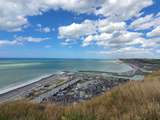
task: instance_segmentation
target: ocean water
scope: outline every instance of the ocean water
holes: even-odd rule
[[[97,71],[116,72],[124,72],[132,69],[131,67],[126,64],[118,62],[118,60],[103,60],[85,59],[0,59],[0,93],[6,92],[6,90],[10,90],[23,85],[31,83],[49,75],[56,73],[58,73],[64,71],[70,71],[89,70]]]

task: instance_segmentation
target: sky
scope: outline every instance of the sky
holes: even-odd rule
[[[160,0],[0,0],[0,58],[103,58],[107,59],[130,58],[160,58]]]

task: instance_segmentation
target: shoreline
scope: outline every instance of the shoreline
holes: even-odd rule
[[[61,72],[49,73],[47,73],[38,77],[34,78],[30,80],[28,80],[25,82],[17,82],[19,83],[9,85],[0,89],[0,95],[7,93],[20,88],[23,87],[27,86],[31,84],[33,84],[44,79],[46,79],[55,75],[59,75],[63,73],[63,71],[59,71]]]
[[[1,89],[0,90],[0,95],[4,94],[11,91],[18,89],[22,87],[24,87],[28,85],[32,84],[39,81],[43,79],[45,79],[53,75],[54,74],[45,74],[47,75],[43,75],[34,79],[26,81],[27,82],[21,82],[14,84],[9,85]]]
[[[34,78],[30,80],[28,80],[25,82],[20,82],[13,84],[7,86],[0,89],[0,95],[2,95],[6,93],[11,92],[15,90],[29,85],[42,80],[42,79],[46,79],[51,76],[54,75],[63,73],[63,71],[58,71],[60,72],[56,72],[52,74],[48,74],[40,76],[41,77]],[[112,72],[103,72],[105,73],[109,73],[108,76],[109,77],[113,77],[111,76],[115,77],[119,77],[121,76],[111,75]],[[117,63],[122,62],[121,60],[115,60],[113,61]],[[125,78],[124,76],[124,79],[127,79],[127,77]],[[79,72],[81,71],[76,71]],[[86,72],[88,71],[83,71]],[[95,72],[97,71],[92,71]],[[98,71],[101,72],[103,71]]]
[[[127,77],[123,76],[119,76],[111,75],[114,73],[104,72],[100,72],[102,71],[97,72],[95,71],[91,72],[83,71],[72,72],[66,71],[60,71],[62,72],[51,74],[45,75],[40,77],[40,79],[32,80],[25,83],[20,84],[12,88],[6,89],[0,92],[0,103],[2,102],[15,101],[13,100],[26,99],[31,100],[35,102],[39,102],[43,101],[44,98],[48,98],[51,96],[58,94],[59,92],[69,88],[70,87],[71,87],[76,83],[81,80],[86,79],[90,79],[87,81],[93,81],[97,79],[97,85],[92,85],[96,87],[100,82],[99,79],[103,78],[104,76],[106,82],[104,82],[107,86],[107,88],[102,88],[107,90],[113,88],[111,87],[116,86],[122,83],[124,82],[122,81],[130,81],[129,76]],[[66,79],[62,81],[65,82],[59,86],[55,83],[62,79]],[[51,83],[52,88],[46,88],[43,86],[46,86]],[[33,92],[36,91],[38,95],[31,95],[36,93]],[[101,92],[101,93],[106,90],[100,90]],[[46,90],[41,90],[41,88],[44,89],[48,89]],[[112,80],[110,82],[110,79],[114,79]],[[97,76],[98,77],[93,77],[93,76]],[[132,77],[134,76],[130,76],[130,78]],[[87,77],[88,75],[89,77],[89,78]],[[74,78],[73,80],[71,79]],[[110,84],[112,85],[107,85]],[[102,87],[104,87],[103,85]],[[77,89],[76,87],[75,89]],[[94,94],[93,92],[92,94]],[[78,79],[80,80],[77,80]],[[120,82],[117,82],[118,81]]]
[[[79,72],[74,73],[66,71],[64,72],[59,73],[61,74],[52,74],[47,76],[35,81],[31,81],[27,84],[20,85],[20,87],[18,86],[14,87],[16,88],[12,90],[8,90],[8,91],[1,94],[0,95],[0,103],[5,102],[6,102],[23,99],[30,100],[34,102],[36,102],[41,103],[39,102],[43,101],[43,98],[48,98],[53,95],[55,95],[59,92],[67,89],[76,83],[83,79],[83,77],[87,77],[87,74],[85,73],[77,73]],[[51,84],[52,88],[47,90],[43,93],[39,94],[38,96],[34,96],[34,98],[30,97],[28,97],[33,91],[38,90],[36,91],[41,92],[41,89],[38,88],[40,88],[44,89],[48,84]],[[64,79],[62,84],[59,85],[56,83],[60,81],[58,80],[61,80]],[[116,78],[112,77],[110,77],[118,80],[123,78]],[[97,77],[100,77],[102,75],[97,75]],[[119,84],[115,82],[113,79],[113,83]],[[111,82],[107,81],[106,80],[107,84]],[[89,79],[93,79],[95,78],[91,78]],[[125,78],[122,80],[126,80]],[[93,81],[95,80],[90,80]]]
[[[38,85],[46,83],[44,82],[49,82],[48,79],[49,78],[51,78],[55,76],[57,74],[52,74],[44,76],[39,79],[34,80],[36,81],[31,81],[27,83],[29,84],[25,84],[17,86],[13,89],[12,90],[8,90],[8,91],[1,94],[0,95],[0,103],[3,102],[12,101],[10,100],[15,100],[21,95],[29,90],[30,90],[37,86]]]
[[[122,73],[118,76],[113,76],[117,74],[100,71],[80,71],[74,72],[64,71],[57,73],[47,75],[43,76],[39,79],[33,80],[26,83],[24,83],[18,86],[16,86],[5,91],[1,91],[0,98],[0,103],[23,99],[35,102],[42,103],[47,101],[53,103],[53,102],[58,103],[65,104],[82,101],[87,100],[95,96],[96,96],[100,95],[116,86],[123,84],[131,80],[132,80],[132,75],[142,75],[149,74],[146,72],[141,70],[144,69],[147,65],[148,70],[154,70],[156,65],[151,65],[147,63],[147,64],[137,60],[136,64],[132,63],[135,61],[125,61],[120,60],[120,61],[132,66],[133,67],[133,71],[129,71],[124,73]],[[128,76],[128,78],[124,77]]]

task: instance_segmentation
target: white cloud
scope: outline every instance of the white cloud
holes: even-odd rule
[[[5,40],[0,40],[0,46],[11,45],[17,44],[17,41],[13,41]]]
[[[112,32],[111,34],[109,33],[102,33],[100,34],[95,36],[96,40],[99,41],[106,41],[112,38],[113,36]]]
[[[81,40],[83,46],[96,45],[101,47],[109,49],[108,52],[112,54],[112,53],[116,54],[117,52],[121,54],[125,53],[129,55],[144,54],[150,54],[156,51],[150,48],[154,48],[159,49],[160,45],[159,38],[155,39],[145,38],[145,33],[131,32],[130,29],[139,30],[152,29],[152,31],[146,34],[149,37],[159,37],[159,30],[160,20],[160,12],[156,15],[152,14],[144,16],[144,13],[140,11],[144,8],[153,4],[153,0],[58,0],[0,0],[0,30],[7,31],[19,31],[26,27],[29,25],[28,16],[33,16],[42,14],[47,11],[52,9],[55,10],[61,9],[73,12],[80,14],[82,13],[89,14],[101,15],[104,19],[94,20],[85,20],[81,23],[73,23],[69,25],[59,27],[59,38],[64,40],[63,44],[68,45],[73,42],[73,43],[77,40]],[[0,40],[0,46],[7,45],[12,45],[23,44],[29,42],[40,42],[50,39],[48,38],[42,38],[24,37],[16,37],[12,40]],[[51,32],[54,29],[47,27],[45,27],[39,24],[37,31],[45,33]],[[131,20],[131,17],[135,19],[129,26],[126,24],[125,20]],[[44,46],[47,48],[50,46]]]
[[[116,30],[120,31],[121,30],[125,30],[126,28],[126,23],[124,22],[112,22],[107,20],[109,19],[102,19],[104,20],[99,20],[98,23],[99,31],[102,32],[112,32]]]
[[[157,13],[157,15],[149,14],[151,15],[147,15],[143,17],[141,17],[132,22],[130,26],[131,29],[140,30],[151,29],[149,28],[156,27],[158,25],[160,25],[160,17]]]
[[[119,49],[127,46],[142,45],[144,40],[141,36],[141,34],[136,32],[120,31],[116,31],[111,34],[105,33],[99,34],[101,35],[96,35],[96,44],[99,46],[106,47],[104,48]]]
[[[59,38],[69,40],[75,40],[80,38],[80,37],[92,34],[96,32],[96,26],[95,26],[93,21],[87,20],[86,20],[80,24],[74,23],[70,25],[66,26],[63,26],[59,27]]]
[[[36,38],[32,37],[28,36],[30,37],[26,37],[18,36],[20,37],[16,37],[15,40],[15,41],[19,42],[23,42],[21,43],[26,42],[30,42],[37,43],[45,41],[49,39],[50,38]]]
[[[88,20],[78,24],[74,23],[70,25],[66,26],[61,26],[59,29],[59,38],[64,39],[67,44],[67,45],[74,40],[74,41],[79,40],[83,41],[82,42],[82,45],[83,47],[95,44],[95,45],[100,46],[105,48],[109,47],[107,48],[116,49],[122,48],[126,46],[132,46],[136,45],[141,46],[144,44],[145,38],[143,38],[143,34],[142,33],[134,32],[127,31],[127,26],[125,22],[111,22],[106,19],[101,19],[103,20],[92,21],[88,21]]]
[[[49,27],[45,27],[37,29],[37,31],[44,33],[48,33],[52,31],[51,30]]]
[[[93,0],[91,3],[90,0],[84,0],[80,1],[74,0],[59,0],[61,1],[53,0],[14,0],[1,0],[0,3],[0,28],[1,30],[14,31],[18,31],[20,30],[28,24],[27,16],[32,16],[42,14],[42,12],[44,12],[51,9],[57,10],[57,9],[61,8],[65,10],[72,11],[79,13],[88,13],[93,12],[96,8],[97,4],[96,0]]]
[[[148,33],[147,34],[148,37],[160,37],[160,26],[157,27],[150,32]]]
[[[147,7],[147,6],[152,4],[152,0],[145,0],[141,1],[137,0],[127,0],[129,1],[123,0],[105,0],[103,5],[98,9],[96,10],[96,14],[101,14],[106,17],[102,19],[89,21],[90,24],[85,24],[84,26],[85,21],[81,23],[74,23],[70,25],[65,26],[61,26],[59,29],[59,38],[64,40],[66,44],[66,45],[70,45],[70,42],[78,40],[82,42],[83,47],[91,45],[98,45],[96,46],[101,47],[104,49],[104,53],[108,52],[111,55],[124,56],[128,56],[132,57],[136,56],[141,57],[145,57],[145,55],[149,55],[154,56],[157,48],[158,50],[160,46],[158,40],[146,38],[146,33],[140,32],[134,32],[133,29],[136,30],[154,29],[159,23],[159,14],[155,15],[154,14],[148,15],[141,17],[144,13],[140,12],[142,8]],[[129,19],[133,17],[134,17],[135,20],[129,25],[124,21]]]
[[[112,54],[119,53],[123,54],[128,53],[128,54],[135,53],[133,54],[142,53],[148,53],[148,49],[141,48],[129,47],[125,47],[117,50],[109,51],[100,51],[100,54]]]
[[[0,3],[0,28],[1,30],[14,31],[19,31],[28,24],[28,21],[26,17],[26,16],[30,15],[29,16],[35,15],[41,12],[37,9],[37,4],[33,2],[35,2],[36,1],[27,0],[23,1],[19,0],[1,0]]]
[[[45,27],[41,30],[43,31],[41,32],[48,33],[51,31],[49,27]]]
[[[157,48],[158,49],[159,48],[160,50],[160,39],[158,38],[152,38],[150,39],[146,39],[143,44],[142,47],[147,48],[153,48],[153,49]]]
[[[96,35],[100,37],[101,36],[105,38],[102,39],[106,39],[109,38],[105,35],[109,34],[107,35],[111,34],[116,31],[122,31],[126,29],[126,27],[127,27],[125,22],[113,22],[106,20],[108,19],[103,19],[101,20],[94,20],[96,21],[92,20],[93,21],[89,20],[85,20],[84,22],[80,23],[74,23],[70,25],[64,26],[59,27],[59,37],[60,39],[64,39],[67,42],[71,42],[69,41],[75,40],[73,41],[80,39],[81,37],[87,40],[84,41],[88,41],[88,39],[91,39],[91,36],[88,35]],[[89,36],[89,38],[84,38],[88,36]],[[100,33],[101,35],[99,36],[99,32]],[[105,33],[103,34],[101,34],[101,33]],[[96,37],[95,39],[97,39]]]
[[[44,27],[40,24],[37,24],[38,29],[37,27],[36,31],[43,33],[51,33],[49,32],[54,31],[54,28],[51,29],[50,27]]]
[[[0,40],[0,46],[13,45],[21,45],[25,43],[37,43],[42,42],[50,39],[48,38],[35,38],[30,36],[28,37],[17,36],[19,37],[16,37],[12,40]]]
[[[60,1],[54,0],[5,0],[1,0],[0,3],[0,28],[1,30],[10,31],[16,31],[23,30],[21,29],[27,25],[28,25],[28,21],[27,17],[29,16],[33,16],[41,14],[46,11],[50,10],[51,9],[56,10],[61,8],[61,9],[78,13],[85,13],[90,14],[88,13],[97,14],[101,14],[102,16],[106,16],[111,20],[120,20],[122,21],[130,18],[137,15],[143,8],[148,6],[152,4],[152,0],[140,0],[142,1],[136,0],[91,0],[58,0]]]
[[[160,56],[154,56],[156,55],[153,51],[152,49],[139,48],[133,47],[125,47],[125,48],[113,50],[105,51],[100,51],[95,53],[98,54],[105,56],[109,58],[153,58],[160,57]]]
[[[81,45],[84,47],[90,45],[93,40],[95,39],[94,36],[90,35],[88,36],[83,40],[83,44]]]
[[[135,16],[137,16],[142,9],[152,4],[153,4],[152,0],[105,0],[101,7],[101,8],[96,11],[97,14],[103,14],[101,15],[109,17],[110,20],[119,21],[127,20]]]

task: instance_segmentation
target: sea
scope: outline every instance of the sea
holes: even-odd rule
[[[39,80],[48,76],[52,74],[58,74],[62,72],[63,71],[69,71],[73,72],[80,71],[95,71],[114,72],[125,72],[133,69],[128,65],[119,61],[120,60],[114,60],[94,59],[0,59],[0,94],[4,93],[22,86],[24,86],[31,83]]]

